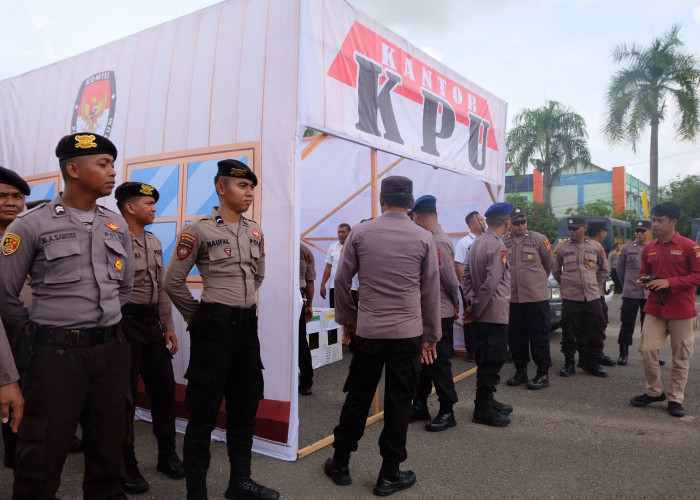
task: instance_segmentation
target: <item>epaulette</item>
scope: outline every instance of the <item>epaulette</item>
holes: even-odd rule
[[[45,207],[49,202],[45,202],[43,203],[38,205],[17,215],[18,218],[20,218],[32,213],[38,209]]]
[[[98,210],[99,208],[104,214],[104,212],[108,212],[112,214],[117,215],[120,217],[122,217],[123,216],[119,213],[106,207],[101,205],[97,205]]]

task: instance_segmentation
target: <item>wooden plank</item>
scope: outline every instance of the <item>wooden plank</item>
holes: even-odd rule
[[[302,151],[301,157],[302,161],[315,149],[329,136],[323,132],[317,136],[313,138],[313,139],[310,143],[306,145]]]

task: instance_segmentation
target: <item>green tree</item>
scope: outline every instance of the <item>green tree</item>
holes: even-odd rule
[[[620,45],[614,49],[612,56],[615,63],[627,63],[626,67],[617,72],[613,77],[606,95],[607,113],[604,135],[610,144],[622,143],[629,144],[635,152],[641,134],[648,124],[651,132],[650,149],[650,205],[655,206],[658,198],[658,136],[659,124],[668,116],[669,103],[675,103],[678,112],[674,125],[679,139],[693,141],[700,135],[700,116],[698,92],[700,81],[700,65],[694,56],[681,50],[683,44],[678,36],[681,26],[675,25],[663,37],[654,39],[649,47]]]
[[[506,194],[505,201],[524,208],[528,221],[528,229],[541,233],[547,236],[550,241],[553,245],[555,244],[558,230],[558,219],[551,214],[547,214],[547,210],[543,202],[530,202],[527,197],[516,194]]]
[[[583,207],[567,208],[565,212],[566,215],[571,215],[575,214],[585,216],[594,216],[611,217],[612,211],[612,202],[605,200],[594,200],[596,201],[589,202],[583,205]]]
[[[691,218],[700,218],[700,175],[690,175],[683,177],[677,176],[670,184],[662,188],[660,194],[661,201],[672,201],[678,204],[681,209],[681,218],[677,226],[677,231],[687,237],[691,237]]]
[[[590,153],[588,149],[585,121],[580,115],[556,101],[547,101],[544,106],[534,109],[524,109],[514,117],[514,127],[507,133],[506,142],[507,161],[512,162],[514,171],[519,175],[526,173],[530,165],[543,174],[543,198],[547,214],[551,214],[551,190],[553,183],[567,167],[575,167],[577,158],[590,163]]]

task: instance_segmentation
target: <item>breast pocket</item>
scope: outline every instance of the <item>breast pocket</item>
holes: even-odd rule
[[[57,242],[44,247],[44,253],[46,260],[44,271],[44,283],[49,284],[54,284],[67,283],[79,281],[81,277],[80,254],[80,246],[78,240],[70,240],[68,241]]]
[[[210,262],[210,270],[213,272],[221,273],[225,275],[229,275],[233,274],[233,264],[238,261],[238,251],[231,247],[217,246],[209,249],[208,254]]]
[[[585,268],[589,270],[596,270],[596,266],[598,258],[598,256],[596,252],[585,252]]]
[[[563,264],[563,270],[566,271],[573,271],[577,269],[577,259],[575,254],[570,254],[572,255],[565,255],[562,260]]]
[[[528,247],[526,247],[522,249],[522,261],[527,263],[531,263],[536,262],[536,249]]]
[[[164,264],[162,255],[162,251],[160,252],[154,252],[154,259],[156,263],[156,275],[157,279],[159,279],[163,277],[164,269]]]
[[[125,268],[126,252],[122,243],[118,241],[110,239],[104,240],[106,247],[106,253],[108,269],[110,279],[122,281],[125,274],[124,266]]]

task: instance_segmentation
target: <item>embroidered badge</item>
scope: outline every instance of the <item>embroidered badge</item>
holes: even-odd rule
[[[441,250],[439,249],[437,249],[437,254],[439,267],[441,264]]]
[[[553,252],[553,256],[556,257],[557,257],[559,253],[558,249],[555,249]]]
[[[502,250],[501,251],[502,262],[504,265],[507,261],[507,251],[508,250],[504,249]]]
[[[547,239],[545,239],[544,243],[548,253],[549,252],[553,249],[552,248],[550,241]]]
[[[594,261],[589,261],[589,265],[590,267],[594,267],[595,263]]]
[[[154,189],[155,188],[151,186],[146,184],[141,184],[139,192],[144,195],[148,196],[152,196]]]
[[[602,252],[604,260],[605,259],[607,259],[607,257],[605,249],[601,247]]]
[[[532,260],[533,259],[533,255],[532,254],[528,254],[527,257],[528,260]]]
[[[678,256],[683,256],[683,253],[681,249],[671,249],[670,252],[671,255]]]
[[[255,238],[261,238],[260,232],[256,229],[253,229],[252,234]]]
[[[113,231],[118,231],[120,228],[120,226],[118,226],[112,222],[109,222],[104,225]]]
[[[196,236],[186,233],[182,233],[177,247],[177,254],[179,259],[184,259],[188,257],[191,253],[193,249],[194,245],[197,240]]]
[[[649,252],[648,255],[649,256],[657,255],[657,252],[655,251],[651,251],[653,252]]]
[[[95,141],[95,136],[90,134],[91,135],[76,135],[75,138],[76,142],[75,147],[81,149],[85,149],[94,148],[98,147]]]
[[[57,215],[60,215],[64,213],[65,211],[64,207],[60,205],[56,205],[54,210]]]
[[[230,175],[236,177],[245,177],[247,172],[246,170],[237,168],[232,168],[230,171]]]
[[[12,254],[19,248],[21,241],[21,237],[13,233],[7,233],[3,241],[2,251],[3,255],[7,256]]]
[[[224,252],[229,256],[231,256],[232,250],[231,252],[231,248],[224,248]]]
[[[219,215],[218,214],[215,218],[215,223],[216,221],[217,225],[222,225],[225,223],[223,217]]]
[[[114,264],[114,267],[117,272],[119,272],[122,270],[123,266],[123,261],[121,258],[117,258]]]

